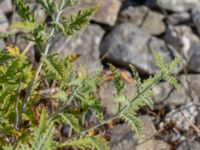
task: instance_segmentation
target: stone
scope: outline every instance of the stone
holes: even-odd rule
[[[133,132],[127,124],[121,124],[123,125],[119,125],[115,126],[112,130],[111,128],[111,139],[109,143],[111,150],[129,150],[134,149],[135,146],[136,138]]]
[[[152,11],[145,6],[135,7],[129,6],[129,7],[121,12],[120,17],[120,21],[124,22],[124,21],[132,23],[137,26],[141,28],[144,32],[154,35],[158,35],[164,32],[165,30],[165,25],[163,21],[164,17],[163,15],[156,12]]]
[[[0,5],[0,9],[5,13],[8,13],[12,12],[12,0],[5,0],[1,1]]]
[[[200,71],[200,58],[199,60],[200,56],[200,44],[198,43],[192,43],[191,48],[189,49],[191,49],[190,53],[190,57],[189,61],[188,66],[187,65],[189,71],[199,73]]]
[[[76,64],[79,66],[84,66],[85,70],[89,72],[95,71],[97,68],[101,67],[101,63],[99,57],[99,45],[103,36],[104,32],[104,30],[100,27],[96,25],[88,25],[88,26],[81,37],[79,35],[76,37],[71,37],[67,38],[67,37],[60,38],[55,41],[54,40],[54,44],[51,48],[51,50],[56,52],[60,53],[60,55],[64,57],[68,54],[78,54],[81,56],[77,59]]]
[[[176,25],[190,23],[192,22],[192,19],[190,13],[186,12],[182,12],[178,13],[174,13],[171,15],[170,15],[168,19],[171,24]]]
[[[192,54],[191,49],[192,51],[192,43],[199,43],[200,41],[199,37],[193,33],[192,29],[190,27],[183,25],[175,26],[169,25],[167,28],[167,29],[163,38],[165,41],[167,43],[171,45],[176,49],[182,52],[183,52],[184,56],[187,60],[189,60]]]
[[[199,35],[200,35],[200,8],[198,7],[194,7],[191,12],[192,19],[195,26]]]
[[[8,30],[9,25],[8,21],[3,11],[0,9],[0,34],[2,32],[6,32],[7,28]]]
[[[187,76],[186,75],[182,75],[177,78],[180,82],[180,86],[178,90],[175,90],[169,83],[165,82],[160,83],[153,88],[154,96],[155,103],[163,103],[164,105],[168,105],[179,106],[184,104],[187,102],[193,101],[197,103],[199,102],[200,93],[199,91],[200,87],[199,84],[200,86],[199,80],[200,82],[200,76],[195,74],[193,75],[191,74]],[[191,93],[191,94],[188,93],[189,89]],[[188,84],[189,81],[189,86]]]
[[[178,77],[178,78],[183,86],[184,86],[184,88],[189,90],[192,91],[191,95],[193,99],[194,102],[198,103],[199,101],[198,97],[200,97],[200,75],[198,74],[190,74],[186,75],[182,75]]]
[[[174,91],[173,90],[173,88],[169,83],[165,82],[160,82],[160,83],[154,86],[152,90],[153,90],[154,96],[154,100],[156,105],[157,104],[167,101],[167,99],[169,96],[170,92]]]
[[[131,149],[140,150],[159,150],[163,149],[167,150],[168,144],[163,141],[155,139],[154,137],[148,140],[145,139],[157,133],[151,117],[147,115],[143,115],[138,118],[142,121],[142,134],[138,141],[134,133],[127,124],[124,124],[116,126],[112,129],[111,130],[111,139],[110,144],[111,150],[133,150]]]
[[[118,14],[120,10],[121,5],[121,1],[119,0],[99,0],[98,2],[100,6],[100,7],[95,14],[93,18],[93,20],[98,22],[112,26],[114,26],[117,20]],[[85,0],[87,1],[94,2],[93,0]]]
[[[178,147],[177,150],[199,150],[200,149],[200,145],[199,142],[195,141],[185,140],[187,141],[183,141]]]
[[[171,61],[172,59],[170,50],[166,47],[165,42],[157,38],[151,36],[132,24],[130,23],[122,23],[113,29],[103,40],[100,46],[101,55],[104,56],[105,60],[103,61],[111,62],[117,65],[122,65],[120,66],[128,67],[130,63],[131,64],[135,66],[140,72],[145,73],[152,74],[158,71],[158,69],[155,64],[155,61],[150,50],[150,49],[154,49],[160,56],[162,60],[166,63]]]
[[[176,12],[182,12],[187,11],[194,7],[199,6],[200,6],[200,0],[155,0],[157,1],[157,5],[165,9]]]
[[[145,142],[141,144],[136,147],[136,150],[170,150],[170,146],[165,142],[160,140],[159,140],[152,139],[148,140]]]

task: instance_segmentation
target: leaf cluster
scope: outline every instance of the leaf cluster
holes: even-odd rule
[[[13,25],[12,28],[22,29],[25,38],[29,41],[33,41],[36,46],[40,49],[41,57],[38,67],[35,71],[26,57],[17,47],[12,46],[8,46],[5,51],[0,51],[0,144],[0,148],[7,149],[33,149],[35,150],[42,149],[46,150],[67,147],[71,148],[105,150],[109,149],[106,140],[100,135],[89,135],[90,130],[95,129],[111,120],[115,118],[120,118],[126,121],[137,135],[140,135],[142,127],[141,123],[137,116],[137,111],[142,107],[147,105],[153,110],[153,102],[152,87],[161,80],[166,80],[178,88],[177,81],[170,74],[177,65],[178,60],[175,60],[168,64],[163,63],[159,56],[153,51],[152,51],[160,71],[153,76],[143,81],[134,67],[130,66],[134,77],[136,81],[136,85],[135,96],[129,100],[124,93],[125,85],[118,69],[111,65],[110,66],[113,76],[113,81],[116,88],[115,100],[118,104],[118,108],[114,114],[108,118],[104,118],[101,101],[97,94],[98,88],[104,80],[102,76],[102,68],[92,73],[88,73],[82,68],[76,66],[73,59],[69,55],[64,58],[60,58],[58,54],[48,52],[53,38],[62,35],[71,35],[86,25],[96,9],[96,6],[81,10],[68,18],[64,18],[62,14],[64,10],[77,4],[80,0],[59,0],[56,4],[54,0],[40,0],[38,1],[47,14],[51,16],[50,25],[45,22],[37,23],[35,14],[30,9],[28,5],[22,0],[16,0],[16,4],[18,13],[21,18],[21,21]],[[58,132],[57,126],[64,124],[69,126],[71,133],[66,141],[60,142],[55,138],[55,133]],[[55,88],[54,92],[50,92],[45,94],[41,94],[40,90],[45,90],[50,87]],[[86,124],[90,124],[91,116],[97,122],[88,127]],[[26,111],[24,111],[23,107],[26,107]]]

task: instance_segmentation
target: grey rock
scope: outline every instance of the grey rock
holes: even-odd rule
[[[193,141],[185,140],[187,141],[183,141],[178,147],[177,150],[199,150],[200,148],[200,144],[198,142],[194,141]]]
[[[200,75],[198,74],[188,74],[190,75],[185,76],[187,75],[183,75],[179,76],[179,79],[181,83],[184,87],[186,89],[191,91],[192,92],[191,94],[193,95],[191,95],[193,99],[194,102],[198,102],[200,101],[198,97],[200,97]]]
[[[0,8],[4,13],[8,13],[12,11],[12,0],[3,0],[0,4]]]
[[[145,33],[137,27],[130,23],[123,23],[115,28],[115,29],[106,36],[102,42],[100,47],[101,53],[101,55],[105,56],[105,59],[110,62],[127,67],[131,64],[137,67],[140,71],[151,74],[155,73],[158,69],[155,64],[155,61],[150,50],[150,49],[154,49],[160,56],[165,63],[169,62],[172,60],[170,50],[168,49],[163,41],[154,37],[151,37],[149,34]]]
[[[165,105],[172,105],[177,106],[185,104],[187,102],[193,101],[198,103],[199,101],[200,94],[199,93],[200,85],[199,80],[200,82],[200,76],[198,75],[188,75],[187,77],[184,75],[182,75],[178,77],[178,79],[180,82],[180,87],[178,91],[173,88],[169,83],[165,82],[160,83],[153,88],[154,95],[154,99],[156,103],[161,103],[161,102]],[[189,82],[189,86],[188,84]]]
[[[129,150],[134,149],[136,140],[136,138],[133,132],[127,124],[124,124],[116,126],[112,129],[111,130],[111,140],[109,144],[110,144],[111,150]]]
[[[171,45],[177,49],[178,50],[182,52],[187,60],[189,60],[192,54],[191,55],[192,45],[194,43],[199,43],[200,41],[199,37],[193,33],[192,29],[189,27],[184,25],[176,26],[169,25],[167,28],[167,29],[163,38],[165,41],[167,43]]]
[[[200,44],[198,43],[192,43],[191,46],[190,51],[191,49],[190,53],[190,57],[188,65],[188,70],[192,72],[200,72]]]
[[[0,32],[5,32],[7,29],[9,25],[8,21],[3,11],[0,9]]]
[[[153,149],[155,145],[157,145],[158,140],[156,140],[153,138],[152,137],[153,143],[152,141],[150,146],[148,141],[143,143],[144,144],[136,145],[139,143],[143,141],[148,137],[151,136],[157,132],[153,123],[152,118],[152,117],[145,115],[144,116],[140,116],[139,118],[142,122],[142,134],[138,142],[134,133],[127,124],[119,125],[115,127],[111,130],[111,140],[110,142],[111,150],[130,150],[134,149],[139,150]],[[147,145],[148,143],[148,147],[146,147]],[[163,141],[162,145],[164,143]]]
[[[93,20],[94,20],[101,23],[111,25],[109,26],[114,26],[117,20],[118,15],[121,5],[121,1],[119,0],[99,0],[98,2],[100,5],[100,7],[97,11],[93,18]],[[89,1],[93,1],[94,2],[93,0],[89,0]]]
[[[174,91],[173,90],[173,87],[166,82],[162,82],[153,87],[154,99],[154,100],[156,104],[161,103],[167,101],[168,96],[169,98],[170,92]]]
[[[192,19],[197,30],[200,36],[200,7],[194,7],[191,12]]]
[[[66,37],[59,39],[56,40],[58,41],[54,41],[54,46],[52,46],[51,50],[54,51],[58,52],[64,57],[68,54],[78,54],[81,56],[80,57],[76,62],[77,65],[80,66],[84,66],[87,71],[90,72],[95,70],[101,66],[101,63],[99,59],[99,45],[104,33],[104,29],[103,31],[99,26],[95,25],[89,25],[81,37],[80,36],[67,38]]]
[[[120,15],[120,19],[123,23],[125,21],[130,22],[139,27],[145,32],[154,35],[158,35],[164,32],[165,30],[165,25],[163,21],[164,16],[163,15],[156,12],[152,11],[145,6],[135,7],[129,6],[127,9],[123,10],[121,14]]]
[[[182,12],[187,11],[196,6],[200,6],[200,0],[157,0],[157,5],[165,9],[166,9],[176,12]]]
[[[175,13],[171,15],[170,15],[168,19],[171,24],[175,25],[180,24],[191,23],[192,21],[190,13],[186,12],[182,12],[178,13]]]

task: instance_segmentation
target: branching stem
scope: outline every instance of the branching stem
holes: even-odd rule
[[[34,76],[29,85],[27,94],[26,94],[22,107],[22,113],[25,113],[26,111],[27,105],[30,99],[31,94],[36,81],[38,77],[40,72],[43,65],[43,64],[40,60],[40,62],[36,70],[36,72]],[[53,37],[55,33],[55,27],[51,27],[53,28],[51,29],[47,44],[45,48],[44,55],[45,57],[48,54],[52,40]],[[55,23],[58,23],[60,18],[63,11],[64,6],[65,2],[65,0],[62,0],[62,2],[58,11],[56,15]]]

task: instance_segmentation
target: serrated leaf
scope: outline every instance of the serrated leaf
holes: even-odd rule
[[[71,127],[76,131],[80,131],[79,122],[79,121],[76,117],[75,115],[67,113],[63,114],[60,114],[62,120],[66,123],[70,125],[70,127]]]
[[[62,32],[65,35],[72,35],[76,31],[81,30],[81,28],[89,22],[90,18],[93,14],[95,11],[97,7],[95,6],[91,7],[90,7],[84,10],[82,10],[78,11],[75,15],[70,16],[70,18],[69,19],[63,18],[62,18],[60,22],[55,24],[57,26],[58,30]]]
[[[141,96],[141,97],[148,106],[152,109],[153,109],[154,103],[154,101],[149,97],[145,96]]]
[[[120,114],[120,117],[125,120],[136,134],[138,138],[141,134],[142,126],[142,125],[141,121],[135,116],[135,113],[131,113],[131,109],[130,111],[128,110],[126,111],[124,111],[124,112]]]
[[[114,84],[117,91],[117,95],[119,96],[123,94],[124,90],[124,82],[121,77],[120,74],[120,73],[113,65],[109,64],[109,66],[112,72],[114,80]]]

